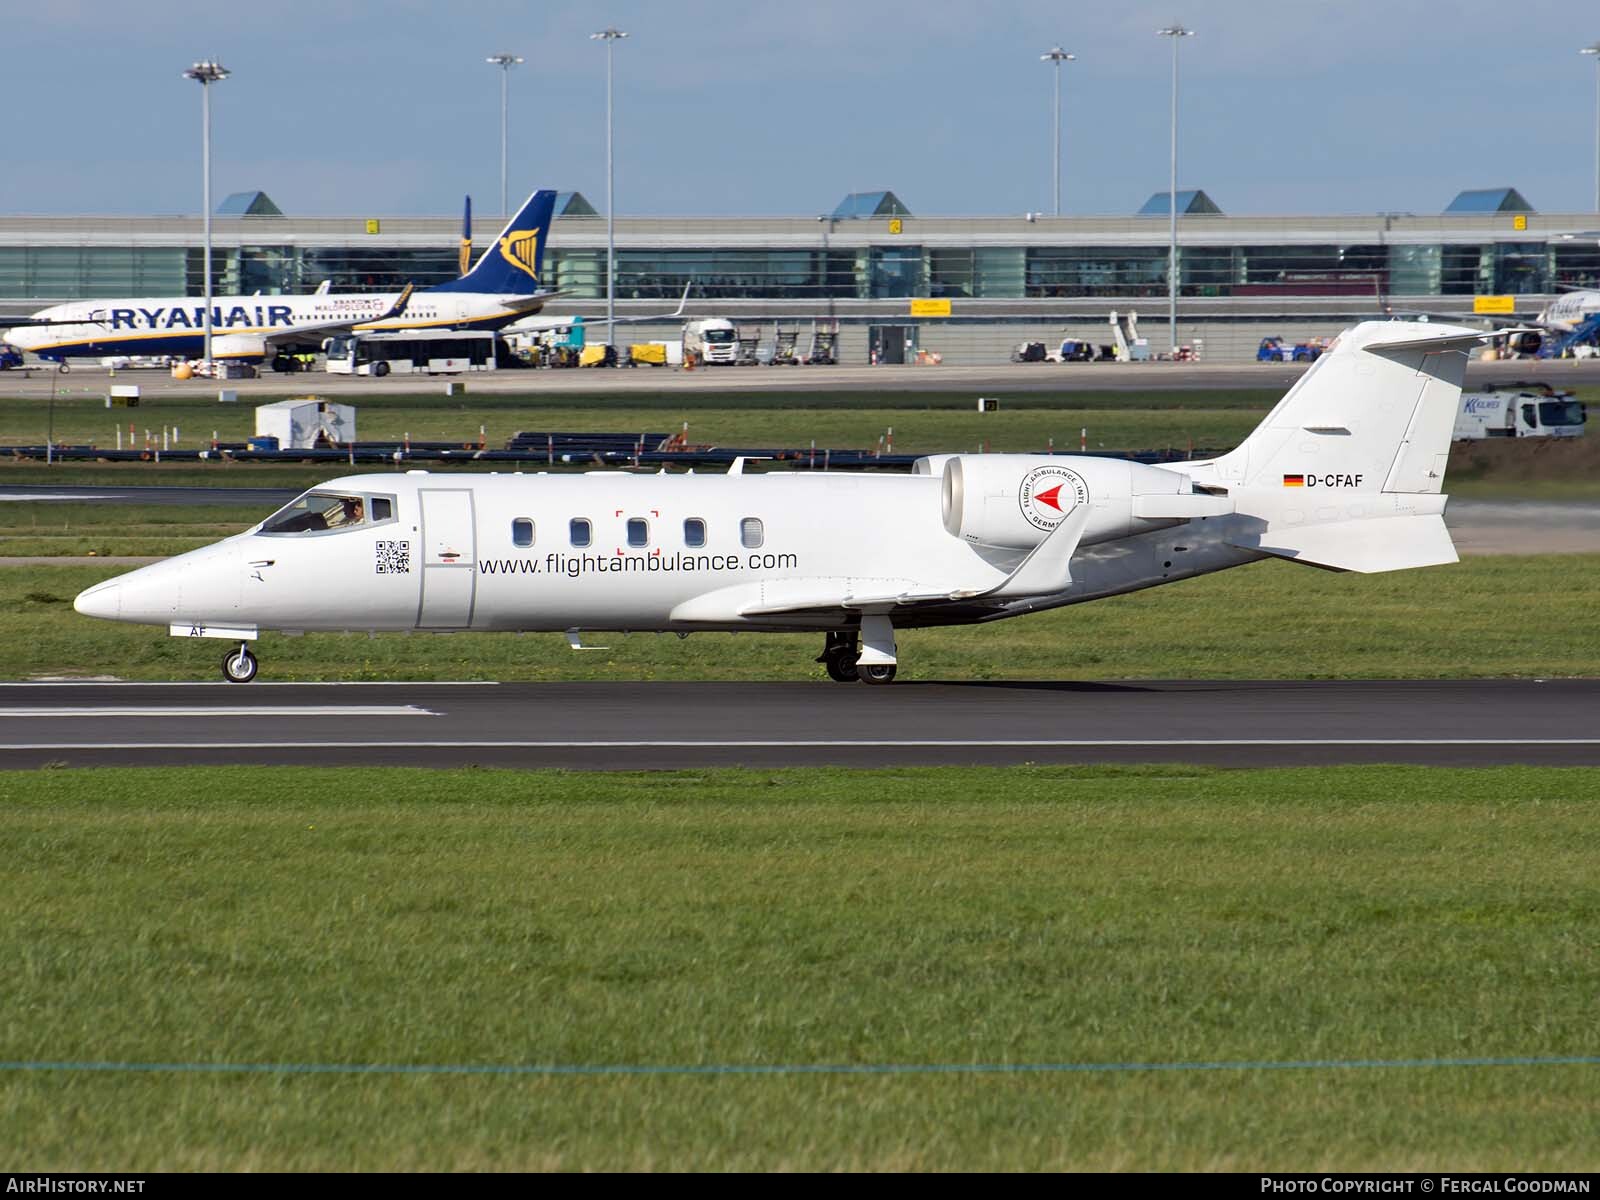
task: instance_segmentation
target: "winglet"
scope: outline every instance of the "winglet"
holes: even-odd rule
[[[414,289],[414,284],[408,283],[398,297],[394,305],[385,313],[375,320],[381,321],[398,317],[403,314],[408,305]]]

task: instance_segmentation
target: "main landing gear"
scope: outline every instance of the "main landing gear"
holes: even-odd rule
[[[823,653],[816,661],[824,665],[831,680],[844,683],[859,681],[871,684],[887,684],[895,678],[897,671],[893,630],[888,617],[879,615],[870,615],[862,618],[859,636],[855,630],[832,631],[826,634]]]
[[[248,683],[254,679],[258,670],[258,661],[249,649],[247,643],[241,642],[237,648],[229,651],[225,656],[222,663],[223,675],[226,681],[232,683]]]

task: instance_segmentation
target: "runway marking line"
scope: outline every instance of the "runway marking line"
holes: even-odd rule
[[[174,717],[197,718],[266,717],[340,717],[438,716],[442,714],[414,705],[347,705],[261,706],[251,706],[198,708],[173,706],[137,706],[103,707],[88,706],[11,708],[0,707],[0,718],[101,718]]]

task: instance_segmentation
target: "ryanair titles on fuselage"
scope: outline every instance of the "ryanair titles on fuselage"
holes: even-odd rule
[[[111,331],[122,329],[203,329],[205,322],[205,305],[191,307],[174,305],[151,308],[114,308],[107,310],[104,319]],[[250,307],[236,306],[226,309],[219,305],[212,309],[212,328],[288,328],[294,324],[292,307],[288,305],[255,305]],[[95,318],[85,318],[85,323],[93,323]]]

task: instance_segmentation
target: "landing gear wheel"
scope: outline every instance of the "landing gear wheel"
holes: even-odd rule
[[[836,682],[847,683],[856,682],[859,677],[854,655],[828,654],[822,659],[829,678]]]
[[[862,682],[870,684],[886,684],[893,681],[896,675],[896,665],[892,664],[885,665],[860,665],[855,668]]]
[[[258,670],[258,661],[245,644],[241,644],[237,649],[230,650],[224,658],[222,666],[225,680],[231,683],[248,683],[254,679]]]
[[[826,636],[824,651],[815,661],[824,665],[828,675],[834,682],[849,683],[856,682],[858,678],[856,663],[859,652],[857,637],[853,632],[829,632]]]
[[[61,361],[57,367],[57,372],[60,374],[66,374],[70,373],[70,365],[65,361]]]

